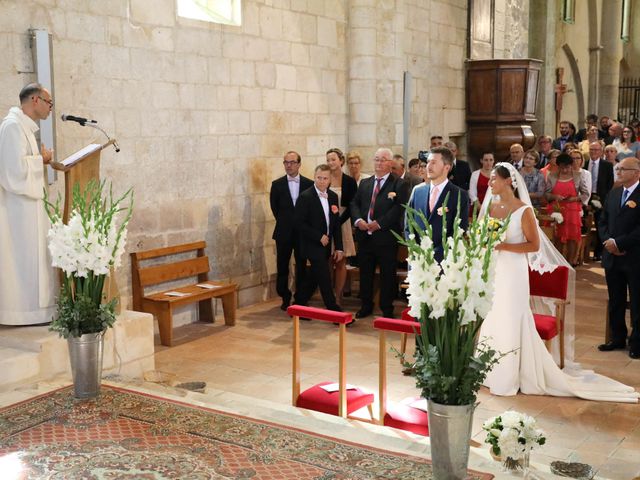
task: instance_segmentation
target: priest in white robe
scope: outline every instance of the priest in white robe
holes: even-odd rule
[[[39,128],[37,121],[46,119],[50,114],[53,104],[50,93],[39,84],[29,84],[20,91],[20,107],[12,107],[0,125],[0,325],[31,325],[51,322],[54,313],[57,289],[57,274],[51,266],[50,256],[47,247],[47,235],[50,223],[44,208],[44,190],[46,186],[46,164],[51,161],[52,152],[43,145],[40,152],[35,135]]]

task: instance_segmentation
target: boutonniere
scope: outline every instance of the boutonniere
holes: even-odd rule
[[[437,213],[439,216],[443,216],[444,213],[448,213],[449,212],[449,208],[447,207],[441,207],[437,209]]]
[[[635,209],[637,205],[635,201],[631,200],[630,200],[626,202],[626,206],[633,209],[634,207]]]
[[[337,214],[339,210],[337,205],[331,205],[331,211],[333,214]]]
[[[397,193],[392,191],[393,192],[389,192],[387,196],[388,199],[392,200],[396,197]]]

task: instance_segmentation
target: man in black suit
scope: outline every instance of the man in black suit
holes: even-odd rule
[[[407,202],[409,194],[409,184],[391,173],[392,151],[386,148],[376,150],[374,158],[374,167],[375,175],[361,181],[359,188],[351,204],[351,217],[356,230],[356,239],[358,243],[358,260],[360,271],[360,285],[361,307],[355,318],[362,318],[373,314],[373,283],[376,266],[380,266],[380,307],[384,317],[393,317],[393,301],[396,295],[396,274],[398,242],[391,231],[401,234],[402,230],[403,209],[402,205]]]
[[[609,327],[611,331],[611,341],[598,346],[600,351],[608,351],[625,348],[627,336],[625,313],[628,292],[630,302],[631,322],[631,334],[629,338],[629,356],[633,359],[640,359],[640,190],[639,186],[640,174],[640,160],[630,157],[622,160],[615,168],[617,180],[623,185],[612,189],[606,199],[599,223],[600,238],[604,239],[602,260],[607,284],[609,300]]]
[[[394,154],[392,161],[391,168],[392,173],[409,184],[409,191],[412,191],[414,187],[422,183],[423,183],[423,179],[417,176],[410,173],[405,167],[405,160],[403,156],[398,154]]]
[[[285,154],[283,163],[286,175],[272,182],[270,193],[270,204],[272,212],[276,220],[276,224],[272,237],[276,242],[277,266],[276,291],[282,299],[281,309],[286,310],[290,303],[292,294],[288,285],[290,257],[293,251],[296,264],[295,280],[297,293],[304,275],[305,263],[300,255],[299,248],[299,239],[294,230],[294,208],[299,195],[313,185],[313,181],[299,174],[301,158],[297,152],[290,151]]]
[[[537,169],[541,169],[547,165],[549,161],[549,157],[552,147],[553,140],[550,136],[546,135],[541,135],[537,140],[538,151],[540,158],[539,162],[536,166]]]
[[[442,236],[444,215],[446,212],[446,229],[447,237],[452,236],[455,217],[460,217],[462,229],[466,230],[468,226],[469,198],[468,193],[450,182],[447,178],[453,163],[453,155],[449,149],[441,147],[432,150],[427,163],[427,182],[417,187],[412,193],[409,202],[410,207],[423,213],[431,227],[435,261],[443,261],[443,253]],[[425,227],[420,217],[415,215],[414,219],[421,228]],[[405,236],[409,234],[408,228],[405,226]],[[458,211],[458,201],[460,201],[460,208]]]
[[[340,262],[343,258],[341,225],[339,211],[339,200],[337,194],[328,189],[331,177],[330,168],[327,164],[321,164],[316,167],[314,175],[314,186],[301,193],[295,208],[294,218],[300,238],[301,255],[305,262],[309,260],[311,271],[305,275],[300,292],[296,292],[296,304],[305,306],[319,285],[320,290],[325,307],[330,310],[343,311],[337,304],[331,283],[331,276],[329,268],[329,257],[333,255],[335,262]],[[331,252],[331,243],[332,239],[335,247],[333,254]]]
[[[594,216],[595,224],[598,225],[599,220],[602,209],[607,196],[613,187],[614,182],[613,165],[607,161],[604,157],[603,147],[599,140],[589,144],[589,154],[590,158],[585,164],[583,168],[587,170],[591,173],[592,183],[590,187],[592,202],[597,199],[601,206],[600,208],[594,207]],[[597,241],[594,253],[594,260],[599,260],[602,253],[602,240],[597,233]]]
[[[457,146],[454,142],[448,141],[443,145],[453,153],[453,165],[448,175],[448,180],[463,190],[468,192],[470,183],[471,174],[471,170],[467,162],[456,158],[458,151]],[[436,150],[432,150],[432,152]]]

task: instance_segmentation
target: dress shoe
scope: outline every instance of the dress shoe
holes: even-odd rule
[[[290,304],[290,299],[283,299],[282,303],[280,307],[281,310],[286,311],[288,307]]]
[[[629,357],[632,359],[640,359],[640,349],[638,350],[630,350],[629,353]]]
[[[355,316],[358,319],[367,317],[371,315],[372,315],[373,311],[372,309],[367,309],[363,308],[359,310],[358,311]]]
[[[393,310],[389,311],[383,311],[382,314],[383,314],[382,316],[386,318],[390,318],[393,319],[394,317],[395,319]]]
[[[620,350],[625,349],[626,346],[624,342],[619,342],[609,341],[609,342],[602,344],[598,345],[598,350],[603,351],[607,351]]]

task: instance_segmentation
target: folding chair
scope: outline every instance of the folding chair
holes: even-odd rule
[[[347,390],[346,373],[346,324],[352,323],[352,314],[311,307],[293,305],[287,308],[287,313],[293,317],[293,323],[292,390],[292,404],[298,407],[317,411],[346,418],[354,412],[362,408],[367,407],[372,420],[374,395],[359,388]],[[329,381],[319,383],[301,393],[300,344],[300,317],[339,324],[339,371],[338,390],[330,393],[321,387],[334,383]]]

